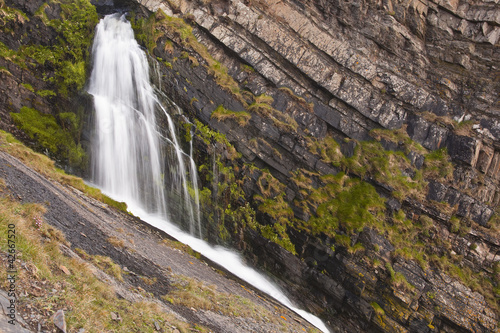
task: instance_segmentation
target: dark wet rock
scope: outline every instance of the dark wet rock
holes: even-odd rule
[[[354,149],[356,148],[357,144],[355,141],[349,141],[349,142],[341,144],[341,151],[343,155],[347,157],[351,157],[354,153]]]
[[[423,166],[425,158],[423,155],[416,153],[413,151],[411,151],[408,155],[408,157],[412,165],[414,165],[417,169],[421,169]]]
[[[464,136],[452,135],[448,143],[448,151],[451,157],[455,160],[463,162],[468,164],[475,167],[478,157],[476,153],[478,143],[476,139]]]
[[[445,185],[438,182],[433,181],[429,183],[429,188],[428,192],[427,197],[429,200],[433,200],[439,202],[443,201],[448,190],[448,186]]]

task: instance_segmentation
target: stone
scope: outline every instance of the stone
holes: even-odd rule
[[[387,209],[391,211],[393,213],[401,209],[401,203],[396,199],[392,197],[386,201],[386,205]]]
[[[410,163],[418,169],[421,169],[423,166],[425,158],[424,156],[413,151],[411,151],[408,155],[408,157],[410,161]]]
[[[445,185],[438,182],[432,181],[430,182],[429,183],[429,188],[428,192],[427,197],[429,200],[433,200],[439,202],[443,201],[448,190],[448,186]]]
[[[469,215],[470,210],[471,206],[474,202],[474,199],[469,196],[465,195],[462,195],[459,200],[458,205],[457,215],[459,216],[468,217]]]
[[[121,322],[122,322],[122,319],[119,314],[114,312],[110,312],[111,319],[114,321]]]
[[[448,152],[451,158],[455,160],[467,163],[468,165],[475,166],[479,154],[479,150],[476,154],[476,147],[478,146],[478,142],[473,138],[462,136],[456,135],[452,135],[448,143]]]
[[[489,221],[493,214],[493,210],[486,206],[477,202],[475,202],[474,204],[473,202],[470,212],[470,218],[482,226],[486,227]]]
[[[69,276],[70,274],[71,276],[71,273],[68,268],[63,265],[60,265],[59,267],[63,273]]]
[[[482,173],[486,173],[490,166],[493,159],[494,153],[494,149],[490,147],[482,145],[478,158],[476,166]]]
[[[412,333],[427,333],[431,331],[427,320],[424,316],[418,313],[414,313],[410,319],[409,324],[409,332]]]
[[[407,130],[407,132],[411,139],[419,143],[423,144],[423,143],[427,137],[427,134],[429,130],[429,126],[430,126],[428,122],[422,118],[415,115],[411,115],[410,117],[409,115],[409,120]]]
[[[433,125],[430,125],[428,133],[426,138],[425,139],[422,143],[422,145],[426,148],[430,150],[435,150],[443,147],[444,146],[447,139],[448,134],[448,130],[440,126],[432,124]]]
[[[494,156],[488,169],[487,174],[490,177],[498,180],[500,177],[500,153],[496,152],[495,152]]]
[[[53,322],[54,324],[61,332],[66,333],[67,328],[66,325],[65,317],[64,312],[63,310],[59,310],[54,314],[53,318]]]

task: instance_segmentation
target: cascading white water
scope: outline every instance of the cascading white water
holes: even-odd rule
[[[97,27],[96,35],[93,46],[93,68],[88,92],[94,96],[95,116],[95,130],[92,159],[93,181],[103,187],[106,192],[124,201],[137,201],[146,206],[148,210],[166,216],[166,202],[162,178],[163,170],[159,139],[156,128],[155,101],[153,90],[149,82],[149,66],[145,55],[135,40],[130,24],[116,14],[104,18]]]
[[[187,174],[185,164],[187,159],[189,164],[193,163],[191,156],[185,154],[179,145],[174,124],[170,116],[158,99],[150,82],[148,61],[146,56],[134,38],[134,34],[129,22],[122,16],[116,14],[105,17],[97,27],[93,48],[93,68],[88,92],[94,96],[95,114],[95,129],[92,160],[93,181],[104,189],[106,193],[126,202],[138,202],[150,212],[166,217],[169,213],[166,203],[169,194],[176,193],[177,204],[186,214],[190,232],[201,236],[199,212],[198,192],[191,198],[189,191],[188,175],[192,184],[196,178],[196,169]],[[157,112],[165,119],[168,125],[167,132],[161,135],[157,125]]]
[[[329,332],[325,325],[316,317],[295,307],[281,291],[263,276],[252,269],[244,265],[238,255],[226,249],[211,246],[193,235],[201,236],[199,201],[196,166],[192,157],[193,149],[191,144],[189,155],[183,152],[178,142],[173,121],[155,94],[150,82],[147,58],[135,40],[130,23],[122,16],[116,14],[107,16],[98,24],[93,47],[93,68],[88,92],[94,96],[95,114],[95,129],[92,156],[93,181],[106,193],[116,199],[126,201],[130,211],[152,225],[166,232],[227,269],[234,274],[276,299],[324,332]],[[167,198],[172,197],[166,188],[176,192],[175,198],[180,198],[184,203],[179,209],[189,217],[189,225],[190,235],[182,231],[170,222],[167,207]],[[166,129],[162,131],[155,125],[158,113],[166,119]],[[193,188],[194,195],[189,194],[189,186]]]

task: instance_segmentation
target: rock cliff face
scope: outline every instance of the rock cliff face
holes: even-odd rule
[[[293,288],[296,297],[313,312],[320,313],[338,330],[395,331],[497,331],[498,312],[487,304],[478,286],[457,277],[463,273],[451,272],[458,267],[491,281],[498,281],[497,269],[499,242],[494,213],[499,201],[498,185],[499,169],[498,47],[500,10],[495,2],[449,2],[281,1],[172,1],[137,1],[152,12],[162,11],[169,16],[182,17],[191,24],[197,39],[236,82],[232,83],[216,70],[204,52],[170,24],[153,24],[158,34],[153,54],[173,67],[164,71],[163,89],[193,117],[224,134],[242,156],[238,162],[231,161],[230,150],[216,144],[201,144],[210,155],[226,156],[224,165],[231,165],[257,215],[260,226],[253,230],[243,221],[222,224],[235,235],[232,240],[253,259]],[[341,219],[335,232],[313,226],[330,220],[320,211],[325,198],[315,202],[310,198],[327,183],[323,177],[340,172],[373,185],[385,202],[385,217],[390,227],[369,227],[368,223],[354,231]],[[371,148],[362,149],[364,142],[375,139],[387,151],[403,152],[409,164],[395,168],[412,183],[419,183],[416,174],[423,172],[423,186],[413,191],[374,169],[364,172],[341,160],[362,156],[356,161],[377,164],[369,155]],[[422,257],[405,253],[405,245],[391,236],[391,227],[405,237],[414,237],[410,242],[423,243]],[[396,226],[398,214],[403,213],[408,223],[423,227],[414,234]],[[437,174],[430,171],[435,152],[444,152],[439,159],[448,162],[439,164]],[[224,181],[223,172],[213,170],[210,181]],[[207,183],[214,199],[218,190]],[[395,282],[399,276],[410,284]],[[259,170],[245,168],[249,162]],[[389,165],[395,156],[389,153]],[[269,225],[274,233],[265,233]],[[328,143],[333,138],[338,145]],[[452,267],[443,258],[450,259]]]
[[[201,194],[209,240],[234,245],[246,254],[247,258],[279,278],[299,303],[327,320],[334,331],[461,332],[498,332],[499,254],[498,216],[500,164],[499,67],[500,10],[497,2],[449,1],[351,1],[167,0],[94,1],[101,13],[122,9],[128,11],[139,40],[156,59],[157,86],[185,111],[186,117],[178,117],[179,129],[194,137],[203,188]],[[25,90],[21,83],[44,86],[31,69],[30,74],[11,75],[1,70],[4,90],[13,92],[2,103],[4,129],[13,124],[7,113],[28,106],[49,113],[53,102]],[[1,41],[12,50],[31,43],[20,37],[33,24],[43,25],[38,11],[44,3],[14,1],[16,8],[30,16],[29,22],[13,21],[15,39],[4,33]],[[30,37],[38,44],[53,44],[57,34],[49,25],[41,36]],[[4,54],[0,58],[11,73],[23,70]],[[57,18],[57,4],[41,9]]]

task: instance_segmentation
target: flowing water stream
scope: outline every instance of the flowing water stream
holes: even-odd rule
[[[188,155],[184,153],[178,142],[173,119],[159,100],[150,82],[148,61],[145,53],[141,49],[136,41],[130,24],[122,15],[114,14],[106,16],[98,25],[93,46],[93,65],[88,92],[94,96],[95,119],[92,152],[92,181],[96,184],[107,194],[116,199],[127,203],[131,212],[155,227],[160,229],[199,252],[257,288],[273,297],[324,332],[329,332],[320,319],[307,312],[297,308],[292,304],[282,291],[253,269],[244,265],[239,255],[227,249],[211,246],[201,239],[200,211],[196,166],[192,157],[193,148],[191,143]],[[187,222],[173,224],[174,216],[182,215]],[[190,233],[180,230],[179,224],[184,226]],[[180,210],[182,214],[173,214],[172,210]],[[164,126],[157,125],[160,118]]]

